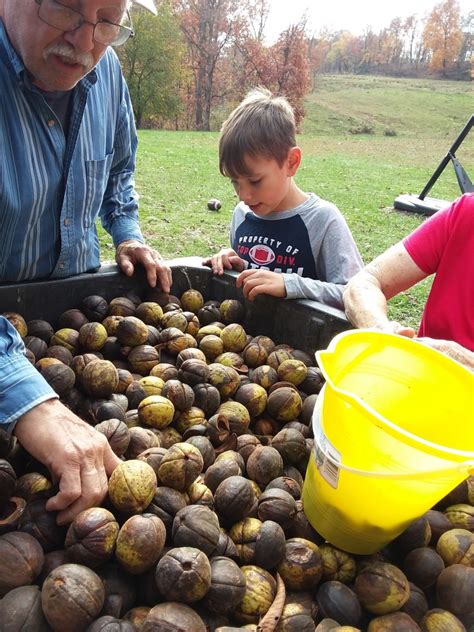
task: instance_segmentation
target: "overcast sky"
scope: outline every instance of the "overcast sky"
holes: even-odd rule
[[[332,30],[347,30],[356,35],[362,34],[366,26],[370,26],[377,31],[389,25],[391,20],[396,17],[406,17],[416,13],[421,19],[437,4],[436,0],[398,0],[392,3],[385,0],[269,0],[271,9],[266,29],[267,37],[272,40],[292,23],[297,23],[306,10],[308,17],[308,31],[318,33],[325,25]],[[458,0],[462,14],[466,14],[472,7],[472,0]]]

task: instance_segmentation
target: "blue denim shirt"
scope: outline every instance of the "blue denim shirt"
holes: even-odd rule
[[[66,140],[61,124],[39,91],[30,81],[22,61],[12,46],[0,19],[0,282],[64,277],[99,268],[100,264],[99,245],[95,223],[99,216],[103,226],[112,236],[115,246],[128,238],[144,241],[138,224],[137,197],[134,186],[134,173],[137,138],[129,94],[115,52],[109,48],[96,67],[73,89],[69,133]]]
[[[13,282],[43,278],[65,277],[98,268],[100,264],[99,247],[95,223],[98,216],[116,245],[127,239],[144,240],[138,225],[137,197],[134,187],[134,174],[137,140],[129,94],[115,53],[110,48],[96,67],[73,90],[69,133],[66,139],[60,123],[40,92],[30,81],[23,64],[10,42],[0,18],[0,282]],[[0,425],[12,430],[17,419],[31,408],[57,395],[25,357],[23,344],[16,331],[5,318],[0,317]]]

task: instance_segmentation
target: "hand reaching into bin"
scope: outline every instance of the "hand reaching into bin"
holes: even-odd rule
[[[127,240],[118,245],[116,251],[116,261],[122,271],[128,276],[132,276],[135,270],[135,265],[140,264],[144,266],[148,282],[151,287],[156,287],[158,284],[164,292],[169,293],[171,288],[172,276],[170,267],[164,261],[160,254],[155,250],[149,246],[141,242],[134,240]]]
[[[108,486],[108,477],[120,462],[119,458],[113,453],[105,436],[83,421],[57,400],[51,399],[32,408],[19,419],[15,427],[15,435],[22,446],[34,457],[48,468],[54,481],[59,485],[59,492],[47,502],[46,509],[59,511],[57,520],[58,524],[68,524],[81,511],[90,507],[100,505],[107,492]]]

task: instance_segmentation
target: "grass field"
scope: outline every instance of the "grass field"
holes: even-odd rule
[[[297,182],[305,191],[312,191],[336,204],[346,218],[366,263],[423,221],[423,216],[393,210],[393,200],[401,193],[419,193],[473,111],[472,85],[467,83],[352,76],[323,76],[306,102],[307,113],[298,140],[303,150],[303,163],[297,175]],[[228,228],[236,197],[229,182],[217,172],[217,133],[150,131],[141,131],[136,178],[140,199],[141,226],[148,241],[167,257],[207,255],[228,244]],[[429,280],[391,301],[391,316],[408,324],[417,325],[429,286]],[[431,192],[431,196],[451,200],[461,194],[450,164]],[[456,154],[466,169],[474,179],[474,129]],[[110,259],[114,253],[110,238],[101,231],[103,259]],[[217,213],[207,210],[207,199],[217,196],[222,202],[222,210]],[[372,134],[354,134],[349,131],[365,127],[374,129]],[[394,136],[383,135],[389,129]]]

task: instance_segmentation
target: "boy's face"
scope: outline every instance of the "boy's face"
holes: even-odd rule
[[[292,179],[300,163],[301,155],[299,148],[293,147],[281,167],[275,159],[263,157],[257,157],[245,156],[245,163],[249,172],[231,180],[236,192],[241,200],[257,215],[263,217],[275,212],[287,210],[297,205],[295,194],[297,190]]]

